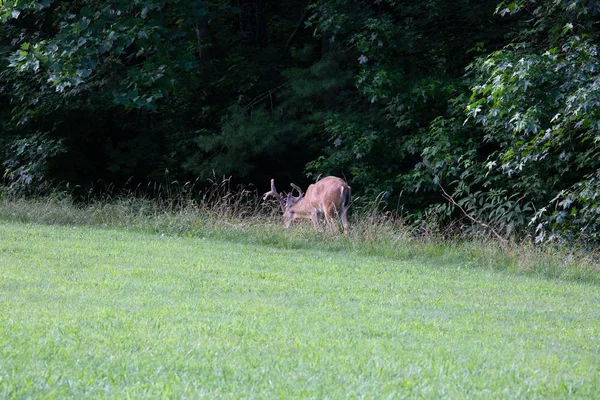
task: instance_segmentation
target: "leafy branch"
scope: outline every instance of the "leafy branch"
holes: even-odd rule
[[[470,214],[450,195],[445,191],[442,185],[438,182],[438,186],[441,191],[444,198],[453,205],[459,208],[461,211],[468,219],[486,229],[491,231],[498,240],[498,241],[504,250],[508,250],[509,241],[498,233],[493,227],[481,221],[474,217]]]

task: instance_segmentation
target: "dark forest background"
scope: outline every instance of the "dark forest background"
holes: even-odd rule
[[[539,241],[583,239],[594,244],[600,242],[600,77],[599,40],[600,2],[588,0],[507,1],[473,0],[328,0],[256,0],[220,1],[180,0],[50,1],[14,0],[0,4],[0,177],[4,189],[32,193],[66,184],[84,191],[102,181],[118,187],[153,181],[204,181],[215,176],[232,176],[235,182],[267,189],[271,177],[283,187],[290,181],[305,186],[323,173],[346,177],[356,195],[356,208],[371,203],[382,191],[390,207],[400,207],[409,219],[425,218],[431,213],[451,219],[464,215],[442,197],[442,188],[470,215],[497,228],[505,236],[528,233]]]

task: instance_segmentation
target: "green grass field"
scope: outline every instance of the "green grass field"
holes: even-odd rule
[[[88,227],[66,227],[0,222],[0,398],[323,398],[598,398],[600,394],[600,289],[595,283],[554,279],[477,267],[442,258],[398,259],[363,255],[347,250],[293,249],[223,240],[179,237]]]

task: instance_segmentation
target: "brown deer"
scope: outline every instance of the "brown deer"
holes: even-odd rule
[[[293,220],[300,218],[311,218],[314,228],[318,229],[320,225],[320,219],[323,215],[327,223],[335,232],[338,228],[335,216],[339,214],[343,227],[344,233],[348,233],[348,219],[347,214],[350,203],[351,188],[343,179],[333,176],[328,176],[309,186],[305,194],[302,191],[298,186],[292,183],[291,186],[299,192],[299,196],[295,197],[290,191],[285,198],[275,189],[274,179],[271,179],[271,190],[263,195],[263,200],[265,200],[270,196],[278,200],[283,211],[284,227],[288,228]]]

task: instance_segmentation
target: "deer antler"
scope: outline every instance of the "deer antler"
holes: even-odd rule
[[[302,198],[303,197],[303,193],[302,189],[293,183],[289,184],[291,185],[293,189],[297,190],[299,193],[300,194],[298,198]]]
[[[263,201],[267,199],[270,196],[278,200],[283,211],[285,211],[284,202],[282,198],[280,193],[278,193],[275,187],[274,180],[275,179],[271,179],[271,189],[270,191],[265,193],[263,197]]]
[[[281,201],[281,196],[276,190],[274,182],[274,179],[271,179],[271,189],[270,191],[265,193],[263,197],[263,200],[265,200],[270,196],[271,196]]]

